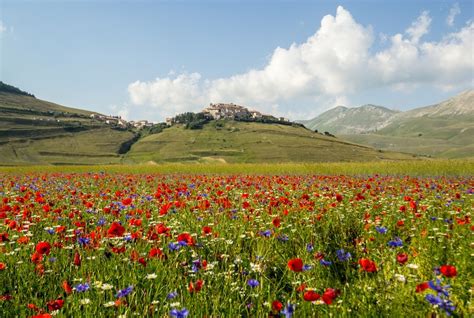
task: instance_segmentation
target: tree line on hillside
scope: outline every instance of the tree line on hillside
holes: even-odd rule
[[[191,112],[184,112],[186,113],[179,114],[172,118],[172,124],[184,124],[186,129],[202,129],[205,124],[213,120],[213,118],[210,114],[202,112],[195,113]],[[265,115],[260,118],[256,118],[241,116],[236,116],[233,120],[237,121],[246,122],[253,122],[269,124],[278,124],[290,126],[295,126],[299,127],[306,128],[303,124],[287,121],[281,120],[273,116]]]
[[[23,91],[18,88],[11,85],[9,85],[1,81],[0,82],[0,92],[2,92],[20,95],[29,96],[35,98],[35,96],[34,95],[27,92]]]

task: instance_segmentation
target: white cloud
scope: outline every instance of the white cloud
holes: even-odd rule
[[[428,11],[424,11],[412,24],[406,31],[406,32],[410,37],[411,42],[416,43],[418,43],[422,36],[428,33],[430,24],[431,24],[431,19],[429,15]]]
[[[0,20],[0,34],[5,32],[7,31],[7,27],[4,25],[3,21]]]
[[[458,3],[455,3],[451,8],[448,15],[446,19],[446,23],[448,26],[452,26],[454,25],[454,21],[456,16],[461,13],[461,11]]]
[[[201,80],[201,75],[197,73],[190,74],[184,73],[178,75],[174,78],[169,77],[161,78],[157,78],[151,82],[146,82],[136,81],[128,85],[129,95],[132,103],[136,105],[148,105],[159,109],[159,112],[163,114],[170,114],[195,110],[196,105],[202,105],[207,101],[203,94],[203,84]],[[174,73],[168,74],[173,75]]]
[[[444,88],[472,81],[474,62],[472,55],[473,32],[474,24],[470,22],[458,32],[447,35],[437,42],[423,42],[422,37],[429,32],[431,21],[428,11],[423,12],[404,33],[387,36],[386,47],[373,53],[374,38],[372,29],[357,23],[349,12],[340,6],[335,16],[329,15],[322,18],[320,28],[302,44],[293,43],[289,48],[276,48],[264,67],[228,77],[204,81],[198,73],[171,75],[148,82],[137,81],[129,85],[128,89],[131,101],[135,105],[152,106],[162,117],[185,111],[199,110],[209,102],[235,102],[267,112],[277,111],[279,115],[297,119],[292,115],[314,114],[337,104],[348,102],[347,96],[357,92],[383,87],[389,87],[395,89],[409,89],[421,84],[426,84]]]

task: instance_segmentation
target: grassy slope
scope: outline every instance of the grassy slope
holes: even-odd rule
[[[134,137],[132,132],[115,130],[104,124],[89,117],[92,112],[66,107],[36,99],[28,96],[0,93],[0,164],[7,165],[52,164],[102,164],[119,163],[122,157],[118,154],[121,144]]]
[[[23,95],[12,94],[8,93],[0,92],[0,99],[1,107],[6,107],[10,108],[27,110],[48,111],[67,112],[65,113],[79,114],[88,116],[97,113],[79,109],[67,107],[57,104],[45,101],[35,98]]]
[[[125,161],[130,163],[151,161],[156,162],[185,162],[189,161],[242,163],[249,162],[265,162],[269,163],[282,162],[320,162],[343,161],[366,161],[386,159],[412,159],[412,156],[377,151],[371,148],[343,142],[337,139],[320,135],[299,127],[237,122],[226,122],[222,128],[216,126],[216,122],[212,122],[204,126],[203,130],[187,130],[179,126],[174,126],[159,134],[147,136],[136,143],[125,157]]]
[[[404,120],[403,122],[393,124],[381,130],[376,134],[346,135],[340,135],[341,138],[362,144],[366,144],[377,148],[394,151],[399,151],[446,158],[459,158],[474,157],[474,117],[466,116],[461,118],[435,118],[423,117]]]

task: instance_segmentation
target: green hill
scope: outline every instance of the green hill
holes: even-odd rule
[[[165,162],[242,162],[246,163],[363,161],[375,161],[388,159],[399,160],[412,159],[413,155],[381,151],[368,147],[349,143],[337,138],[321,135],[298,125],[269,123],[226,121],[211,121],[203,125],[201,129],[187,129],[182,125],[175,125],[169,128],[153,127],[138,131],[125,122],[93,112],[63,106],[38,99],[31,94],[2,83],[0,87],[0,165],[64,164],[103,164]]]
[[[324,136],[301,127],[276,124],[267,124],[247,122],[227,121],[213,121],[198,130],[185,129],[181,124],[165,129],[162,133],[150,135],[139,140],[124,157],[124,162],[128,163],[149,162],[186,162],[190,161],[205,162],[254,163],[266,162],[270,163],[281,162],[322,162],[345,161],[368,161],[388,159],[413,159],[413,156],[397,153],[378,151],[372,148],[353,144],[331,137]]]
[[[135,136],[133,132],[106,124],[102,121],[92,118],[91,115],[99,115],[96,113],[67,107],[37,99],[27,93],[18,93],[7,87],[8,91],[0,89],[0,165],[50,164],[83,164],[98,163],[103,164],[119,162],[121,158],[120,154]]]

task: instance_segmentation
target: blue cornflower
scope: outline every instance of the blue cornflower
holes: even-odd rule
[[[55,257],[50,257],[49,260],[49,262],[56,262],[57,258]]]
[[[84,292],[88,290],[90,287],[91,286],[87,283],[83,284],[79,284],[75,286],[76,291],[80,292]]]
[[[116,295],[117,298],[121,298],[126,296],[131,293],[133,289],[133,285],[130,285],[130,286],[124,289],[118,291],[118,293]]]
[[[98,226],[102,226],[105,225],[106,221],[105,218],[101,217],[98,221],[97,224]]]
[[[437,219],[437,217],[434,217],[434,216],[430,218],[432,221],[436,221]]]
[[[307,271],[312,269],[312,266],[307,264],[306,264],[304,265],[303,266],[303,271]]]
[[[333,263],[331,261],[327,261],[323,259],[321,259],[320,262],[321,265],[325,266],[329,266]]]
[[[51,228],[52,229],[48,229],[47,232],[52,235],[55,234],[55,230]]]
[[[452,301],[448,299],[444,299],[438,296],[432,295],[433,294],[429,294],[425,296],[425,299],[429,302],[434,306],[437,306],[442,309],[445,310],[446,315],[450,316],[454,311],[456,307],[453,305]]]
[[[262,236],[266,237],[270,237],[272,232],[270,231],[272,230],[267,230],[263,231],[260,231],[259,235],[260,234]]]
[[[181,246],[175,243],[171,242],[168,244],[168,248],[172,251],[176,251],[179,250]]]
[[[167,295],[167,299],[172,299],[174,298],[179,294],[175,291],[172,292]]]
[[[189,312],[186,308],[181,309],[183,310],[172,309],[170,312],[170,315],[177,318],[186,318],[184,317],[188,316]]]
[[[200,260],[196,260],[192,262],[192,271],[194,272],[196,272],[201,268],[202,264],[201,266],[201,262]]]
[[[251,288],[255,288],[255,287],[259,286],[259,284],[258,280],[254,279],[249,279],[247,282],[247,283]]]
[[[451,287],[448,285],[442,286],[441,283],[440,279],[436,279],[436,282],[432,281],[429,281],[428,284],[429,288],[437,292],[439,296],[441,294],[447,297],[449,297],[449,292],[446,290]]]
[[[313,244],[309,243],[306,245],[306,248],[307,252],[311,252],[315,249],[314,248]]]
[[[403,241],[398,237],[393,240],[388,242],[388,246],[393,247],[402,247],[403,245]]]
[[[345,249],[339,249],[341,250],[337,250],[336,253],[337,256],[340,261],[346,261],[350,259],[351,257],[351,255],[348,251],[347,253],[343,250]]]
[[[282,312],[285,316],[285,318],[291,318],[295,310],[295,305],[288,303],[285,307]]]
[[[378,233],[382,234],[386,234],[387,230],[388,229],[382,226],[376,226],[375,228]]]
[[[283,234],[282,235],[278,235],[277,238],[277,239],[282,242],[286,242],[290,239],[289,238],[287,235]]]
[[[180,246],[187,246],[188,245],[186,241],[179,241],[178,244]]]
[[[425,297],[425,299],[433,305],[438,305],[442,303],[442,301],[440,297],[439,297],[431,294],[427,294]]]
[[[79,237],[77,240],[79,244],[79,245],[84,246],[89,244],[90,242],[90,238],[84,237]]]

